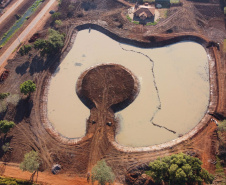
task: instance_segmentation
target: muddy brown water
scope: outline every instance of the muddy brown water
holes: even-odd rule
[[[139,94],[132,104],[116,114],[120,122],[120,127],[116,136],[116,140],[120,145],[136,147],[146,146],[163,143],[177,138],[181,134],[185,134],[197,125],[206,112],[209,101],[209,71],[207,54],[204,48],[200,45],[194,42],[182,42],[161,48],[149,49],[143,49],[129,45],[121,44],[105,35],[95,30],[84,30],[79,32],[72,48],[58,68],[52,78],[49,86],[48,97],[48,119],[61,134],[69,138],[76,138],[84,136],[86,131],[86,120],[90,114],[90,110],[81,102],[76,93],[76,82],[81,73],[87,69],[98,64],[113,63],[119,64],[129,69],[139,80],[140,86],[140,90]]]

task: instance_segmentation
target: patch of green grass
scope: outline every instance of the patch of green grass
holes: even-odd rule
[[[126,16],[129,21],[132,22],[132,18],[128,15]]]
[[[170,0],[170,3],[173,4],[179,4],[180,2],[180,0]]]
[[[220,177],[218,178],[222,179],[221,183],[224,184],[226,183],[226,178],[224,173],[224,169],[221,163],[221,159],[217,156],[216,157],[216,166],[215,164],[216,170],[215,171],[216,177]]]
[[[168,16],[168,11],[167,9],[164,13],[164,18],[167,18]]]
[[[139,21],[133,21],[133,23],[138,25],[139,23]]]
[[[215,168],[216,166],[216,172],[224,172],[224,169],[221,163],[221,159],[217,156],[216,157],[216,163]]]
[[[153,26],[157,24],[157,22],[149,22],[145,25],[149,26],[152,25]]]

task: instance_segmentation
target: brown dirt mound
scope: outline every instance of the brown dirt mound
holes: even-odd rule
[[[115,111],[123,108],[122,103],[124,107],[133,101],[137,93],[138,88],[137,81],[135,77],[130,74],[133,74],[122,66],[113,64],[108,65],[101,65],[93,68],[83,73],[79,79],[77,85],[77,92],[82,101],[91,109],[94,105],[97,107],[102,107],[105,109],[112,107]],[[119,108],[116,107],[120,104]]]

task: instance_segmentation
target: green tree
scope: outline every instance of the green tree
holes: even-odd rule
[[[40,50],[46,47],[47,44],[45,40],[41,39],[37,39],[34,43],[34,48],[38,50]]]
[[[64,44],[64,35],[59,33],[59,32],[53,29],[49,29],[49,35],[47,40],[38,39],[34,44],[34,48],[41,51],[41,55],[52,54],[59,52],[59,50],[63,48]]]
[[[108,183],[109,183],[109,184],[114,182],[115,177],[114,173],[113,173],[111,168],[106,164],[105,160],[100,160],[102,161],[98,161],[96,165],[92,168],[91,174],[91,178],[93,183],[97,180],[99,185],[104,185]]]
[[[32,47],[29,45],[24,45],[24,46],[20,48],[19,53],[22,55],[20,56],[26,55],[31,51]]]
[[[58,52],[62,47],[63,49],[64,43],[64,35],[59,33],[59,32],[53,29],[49,29],[48,47],[51,54],[51,52],[53,53]]]
[[[9,130],[15,126],[15,123],[13,121],[1,120],[0,123],[0,132],[5,133],[6,134]]]
[[[33,178],[36,172],[38,172],[38,169],[40,165],[40,159],[37,152],[33,151],[29,152],[24,155],[24,159],[22,163],[20,165],[20,169],[23,171],[28,171],[32,173],[33,173],[31,177],[32,182],[33,180]]]
[[[55,24],[58,26],[61,26],[62,25],[62,21],[60,20],[55,20]]]
[[[149,166],[150,170],[146,172],[147,174],[151,176],[156,183],[160,183],[164,182],[170,184],[184,185],[187,184],[187,185],[202,184],[203,182],[210,183],[214,180],[214,176],[204,169],[201,168],[202,162],[197,158],[186,155],[182,153],[178,153],[180,154],[176,154],[162,158],[159,158],[153,162],[150,162]]]
[[[52,18],[56,20],[57,19],[61,16],[61,13],[60,12],[56,12],[52,14]]]
[[[34,82],[30,80],[29,80],[27,81],[26,81],[20,85],[20,89],[21,93],[25,94],[25,95],[29,94],[30,96],[30,93],[34,92],[36,90],[36,86]]]

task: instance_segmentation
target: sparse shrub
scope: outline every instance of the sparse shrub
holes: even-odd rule
[[[93,183],[96,181],[98,181],[98,184],[103,185],[107,184],[108,182],[109,184],[114,182],[115,177],[114,173],[113,173],[111,168],[106,164],[105,160],[100,160],[102,161],[98,161],[96,165],[92,168],[91,174],[91,178]]]
[[[128,15],[126,16],[129,21],[132,22],[132,18]]]
[[[75,6],[71,4],[68,6],[69,11],[73,11],[75,8]]]
[[[20,99],[20,95],[18,94],[13,94],[7,97],[7,102],[13,104],[15,107],[17,105]]]
[[[223,121],[218,123],[218,131],[222,131],[220,132],[226,131],[226,120]]]
[[[60,18],[61,14],[60,12],[55,12],[52,14],[52,18],[55,20]]]
[[[6,101],[0,100],[0,113],[2,113],[6,111],[7,109],[7,105],[8,105]]]
[[[60,20],[55,20],[55,24],[59,26],[63,25],[62,24],[62,21]]]
[[[173,4],[179,4],[180,2],[180,0],[170,0],[170,3]]]
[[[10,93],[0,93],[0,99],[4,99],[10,95]]]
[[[6,134],[9,130],[15,126],[15,123],[13,121],[1,120],[0,123],[0,132],[5,133]]]
[[[20,99],[20,98],[19,94],[14,94],[10,95],[10,93],[1,93],[0,96],[0,113],[2,113],[6,112],[7,108],[9,103],[13,104],[15,106],[17,105]]]
[[[149,22],[145,25],[150,26],[148,25],[153,25],[153,26],[157,24],[157,22]]]
[[[5,143],[2,147],[2,149],[5,153],[9,151],[11,148],[10,149],[10,144],[9,143]]]

